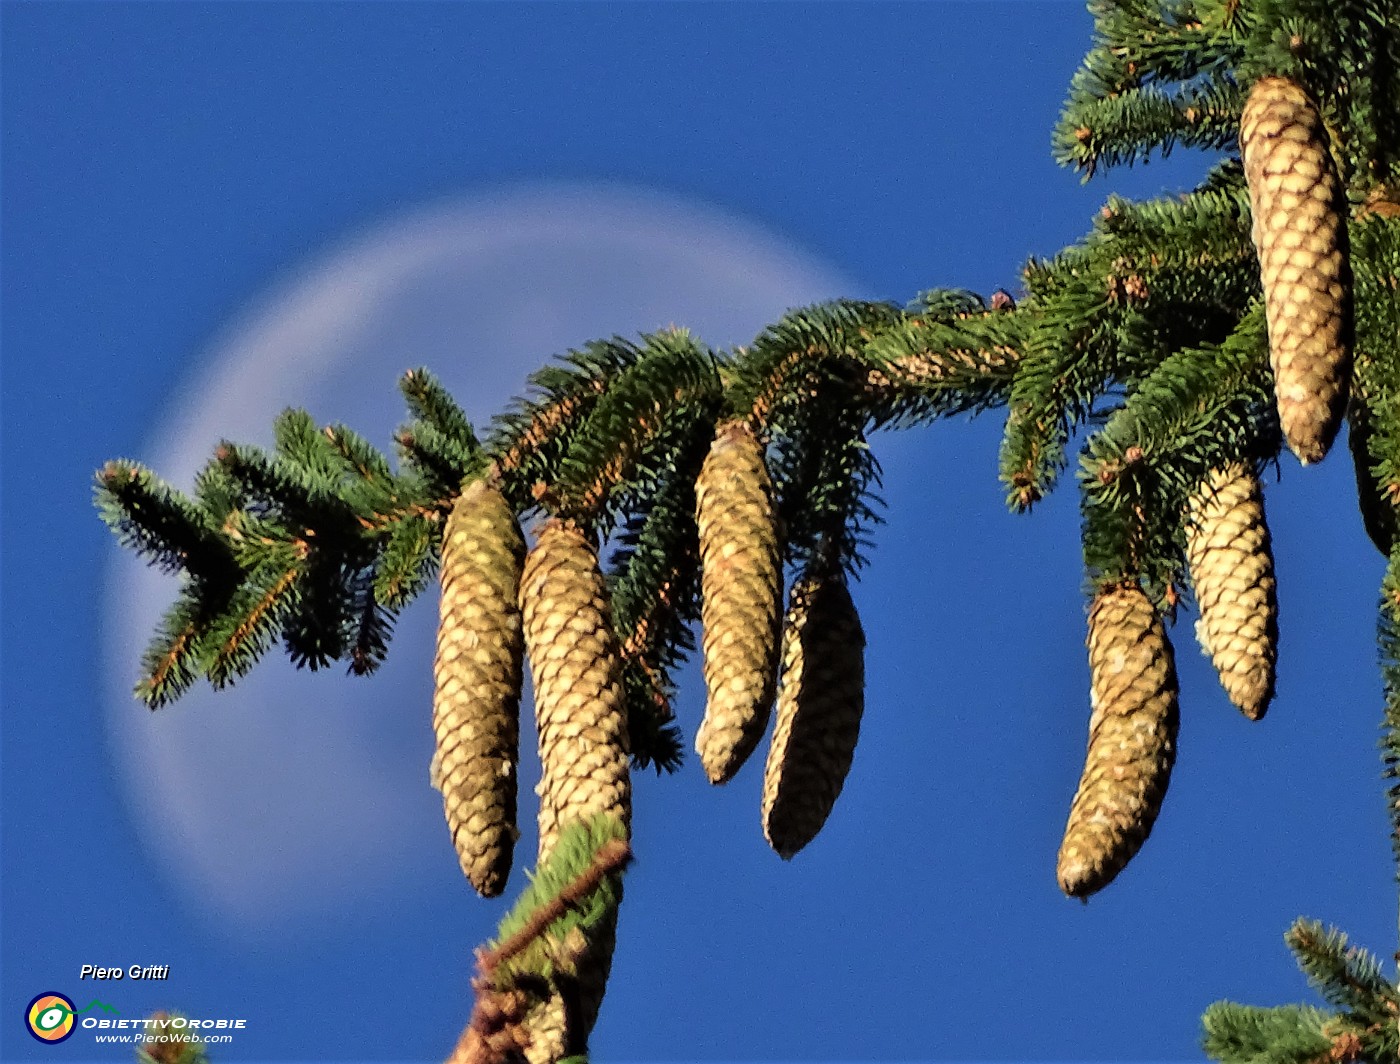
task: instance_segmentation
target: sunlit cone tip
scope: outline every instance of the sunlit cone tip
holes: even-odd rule
[[[1090,611],[1088,640],[1092,707],[1085,764],[1071,808],[1057,863],[1057,877],[1063,892],[1084,898],[1108,885],[1142,846],[1153,826],[1167,788],[1174,757],[1178,721],[1177,683],[1171,646],[1152,602],[1136,583],[1101,590]]]
[[[765,838],[780,856],[789,860],[818,834],[832,810],[851,767],[864,708],[864,633],[844,580],[839,574],[822,578],[802,577],[792,589],[782,645],[782,672],[774,732],[768,754],[763,788],[762,816]]]
[[[720,426],[696,482],[697,513],[702,584],[703,668],[707,690],[706,712],[696,736],[696,750],[709,781],[718,784],[731,779],[756,747],[767,724],[775,691],[782,577],[771,482],[765,465],[762,445],[745,423],[733,422]]]
[[[1212,471],[1188,502],[1185,523],[1188,562],[1200,613],[1195,632],[1202,647],[1213,662],[1228,697],[1251,721],[1263,718],[1274,690],[1277,652],[1277,600],[1269,531],[1264,515],[1262,489],[1255,474],[1242,463],[1233,463]]]
[[[1327,134],[1318,108],[1301,86],[1283,77],[1264,77],[1251,88],[1241,116],[1241,148],[1253,217],[1253,237],[1259,259],[1278,411],[1286,442],[1305,466],[1323,459],[1336,436],[1346,405],[1352,358],[1352,298],[1343,189],[1329,150]]]
[[[479,479],[463,489],[447,519],[442,540],[441,593],[436,655],[433,721],[436,743],[429,776],[443,796],[444,811],[464,875],[479,893],[493,897],[503,890],[511,868],[516,829],[516,766],[518,759],[518,706],[522,680],[523,643],[517,599],[524,544],[514,513],[500,492]]]

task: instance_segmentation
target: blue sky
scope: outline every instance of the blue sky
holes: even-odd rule
[[[124,561],[89,503],[92,471],[115,455],[153,460],[207,394],[241,328],[317,268],[417,211],[487,204],[507,230],[547,193],[595,219],[600,197],[673,224],[693,276],[715,232],[746,255],[725,278],[668,296],[620,251],[563,305],[542,276],[534,315],[546,323],[487,360],[454,365],[470,408],[568,343],[666,323],[758,328],[764,296],[909,298],[930,285],[1015,288],[1020,263],[1073,241],[1111,190],[1141,197],[1188,184],[1205,164],[1186,156],[1082,185],[1049,161],[1049,130],[1091,27],[1078,3],[4,5],[3,28],[3,715],[0,719],[0,1060],[78,1060],[101,1056],[83,1033],[54,1048],[31,1040],[19,1017],[41,990],[106,1000],[131,1017],[162,1006],[250,1021],[216,1061],[437,1059],[466,1019],[470,953],[502,911],[465,890],[426,780],[429,682],[420,645],[368,681],[277,673],[242,704],[235,691],[167,711],[172,735],[192,716],[216,716],[224,772],[330,734],[343,704],[366,773],[384,770],[394,823],[333,836],[311,856],[270,846],[226,895],[180,867],[181,846],[211,847],[195,828],[221,796],[168,790],[172,762],[146,762],[131,743],[137,727],[157,745],[164,720],[120,699]],[[850,781],[824,833],[791,864],[767,851],[758,828],[758,764],[721,791],[708,788],[695,764],[671,778],[638,777],[636,850],[613,981],[593,1045],[598,1060],[1174,1060],[1195,1058],[1199,1012],[1221,996],[1267,1004],[1308,998],[1280,937],[1297,914],[1325,919],[1385,956],[1394,945],[1396,907],[1379,777],[1373,602],[1383,563],[1362,533],[1345,453],[1304,474],[1290,458],[1268,493],[1283,611],[1279,694],[1266,720],[1251,725],[1227,704],[1183,617],[1173,633],[1183,687],[1180,755],[1159,826],[1125,874],[1086,907],[1057,893],[1053,860],[1081,761],[1088,709],[1076,500],[1066,491],[1026,518],[1006,514],[994,473],[999,416],[877,438],[889,510],[857,597],[868,636],[866,722]],[[415,362],[404,335],[381,336],[382,355],[284,397],[388,444],[395,374]],[[380,784],[323,774],[247,823],[280,846],[336,816],[335,794]],[[170,964],[163,984],[79,982],[86,965]],[[507,300],[532,277],[526,258],[501,260],[494,299]],[[690,734],[702,709],[694,671],[676,709]],[[753,282],[753,307],[706,304]],[[457,306],[481,330],[496,304]],[[589,314],[601,306],[636,308],[637,320]],[[350,289],[352,309],[378,294]]]

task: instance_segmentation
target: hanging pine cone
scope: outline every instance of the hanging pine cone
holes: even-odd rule
[[[431,772],[432,783],[443,793],[445,814],[464,874],[481,895],[494,896],[502,891],[510,870],[516,830],[516,773],[518,758],[518,707],[522,678],[522,632],[517,602],[524,543],[513,512],[499,491],[476,479],[458,496],[446,523],[442,544],[440,619],[434,668],[436,684],[433,717],[436,745]]]
[[[1351,368],[1352,322],[1351,288],[1342,186],[1329,152],[1327,136],[1318,109],[1301,86],[1283,77],[1264,77],[1253,85],[1241,115],[1241,147],[1253,216],[1253,237],[1260,263],[1279,417],[1288,444],[1304,464],[1322,460],[1336,435],[1345,408]]]
[[[696,737],[696,749],[710,782],[720,784],[732,778],[755,748],[766,726],[775,691],[782,580],[771,483],[764,462],[762,446],[746,423],[732,422],[720,427],[696,482],[697,516],[702,574],[702,608],[704,671],[708,696],[704,717]]]
[[[1088,640],[1092,710],[1085,767],[1070,812],[1058,860],[1058,881],[1066,895],[1086,898],[1111,882],[1147,839],[1165,795],[1174,758],[1178,723],[1177,682],[1171,646],[1151,601],[1136,584],[1101,590],[1090,611]]]
[[[543,775],[540,785],[540,861],[546,860],[566,823],[607,811],[630,825],[630,807],[626,715],[619,650],[611,624],[605,586],[595,552],[579,530],[570,524],[553,522],[545,527],[525,562],[520,591],[525,638],[535,690],[535,707]]]
[[[627,726],[620,653],[612,626],[605,586],[595,551],[575,526],[557,521],[547,524],[526,560],[520,586],[525,638],[533,678],[542,775],[539,787],[539,861],[546,861],[567,824],[606,812],[630,826],[631,798],[627,742]],[[616,923],[611,919],[594,931],[588,953],[577,964],[578,1027],[585,1042],[598,1013],[610,971]],[[539,1029],[537,1045],[547,1056],[551,1033],[563,1030],[558,1021],[563,1006],[555,994],[531,1030]],[[536,1061],[533,1048],[526,1055]]]
[[[1252,721],[1263,717],[1274,690],[1277,649],[1277,601],[1269,532],[1265,520],[1261,487],[1253,472],[1241,463],[1233,463],[1212,472],[1188,503],[1185,523],[1187,556],[1200,614],[1197,629],[1198,640],[1209,655],[1232,702]]]
[[[839,573],[821,578],[805,575],[792,588],[782,643],[782,676],[777,705],[777,719],[766,765],[762,804],[764,834],[776,853],[788,860],[817,835],[837,800],[852,762],[864,706],[864,632],[843,577]]]

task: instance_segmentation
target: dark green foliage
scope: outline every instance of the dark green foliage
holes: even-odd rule
[[[97,474],[95,496],[103,520],[113,529],[123,546],[134,551],[165,572],[185,572],[192,578],[221,583],[236,577],[237,569],[230,546],[220,533],[221,514],[211,513],[208,508],[197,504],[138,463],[121,460],[109,461]]]
[[[1226,1064],[1310,1064],[1325,1059],[1333,1043],[1325,1030],[1331,1016],[1317,1009],[1301,1006],[1263,1008],[1220,1002],[1209,1007],[1203,1020],[1204,1032],[1201,1046],[1207,1055]]]
[[[633,762],[638,768],[654,764],[658,772],[679,767],[683,741],[671,715],[670,702],[675,692],[670,673],[696,648],[690,627],[699,616],[699,567],[694,478],[688,472],[699,468],[708,447],[715,412],[712,404],[708,409],[701,405],[692,419],[677,423],[664,446],[651,447],[639,458],[637,474],[654,487],[630,514],[616,537],[608,577],[614,624],[624,657],[623,676],[628,702],[628,720]]]
[[[1324,1061],[1345,1064],[1352,1061],[1391,1062],[1400,1058],[1400,990],[1383,975],[1379,962],[1363,950],[1347,945],[1346,936],[1317,922],[1299,918],[1284,937],[1313,988],[1337,1011],[1331,1013],[1306,1006],[1256,1008],[1222,1001],[1210,1006],[1203,1019],[1203,1047],[1208,1055],[1227,1064],[1313,1064]]]
[[[770,462],[784,544],[784,561],[796,564],[819,554],[838,566],[857,567],[866,528],[876,519],[870,491],[878,482],[878,466],[865,440],[865,428],[873,412],[864,351],[878,334],[902,321],[902,313],[889,304],[845,302],[794,310],[759,336],[735,371],[730,391],[730,409],[734,414],[750,417],[770,439]]]
[[[876,426],[903,427],[966,411],[977,412],[1004,404],[1024,349],[1029,316],[1006,309],[988,310],[979,296],[959,290],[927,291],[896,321],[882,326],[865,346],[861,354],[873,377],[871,419]]]
[[[1171,605],[1167,589],[1179,590],[1185,582],[1181,515],[1188,498],[1211,470],[1238,459],[1255,466],[1276,452],[1280,441],[1269,382],[1262,309],[1257,305],[1223,344],[1181,351],[1163,360],[1152,373],[1140,381],[1126,401],[1088,441],[1079,474],[1084,522],[1083,541],[1090,596],[1101,586],[1140,575],[1150,596],[1162,606]]]
[[[546,484],[575,434],[612,379],[635,360],[638,350],[627,342],[597,341],[562,356],[556,364],[546,366],[529,377],[530,395],[516,400],[508,410],[495,417],[485,449],[500,471],[503,491],[517,511],[529,509],[536,501],[532,492],[536,484]]]
[[[712,409],[720,393],[720,380],[714,355],[682,329],[644,335],[641,347],[635,350],[625,371],[618,373],[579,426],[551,481],[556,512],[608,525],[613,500],[637,495],[631,486],[639,471],[644,485],[647,471],[635,469],[650,445],[673,424],[690,425],[696,412]]]

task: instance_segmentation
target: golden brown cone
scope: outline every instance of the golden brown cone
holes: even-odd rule
[[[775,692],[782,579],[771,483],[764,462],[762,446],[746,423],[732,422],[720,427],[698,477],[696,488],[702,583],[703,666],[707,690],[706,711],[696,737],[696,749],[710,782],[720,784],[732,778],[755,748],[766,726]]]
[[[1092,709],[1085,765],[1059,854],[1057,874],[1061,889],[1069,895],[1084,898],[1107,886],[1138,850],[1150,833],[1166,791],[1175,754],[1178,719],[1177,681],[1171,645],[1152,603],[1137,585],[1107,588],[1099,593],[1090,611],[1088,640]]]
[[[547,861],[564,826],[600,813],[611,813],[630,828],[631,799],[625,702],[619,648],[612,627],[606,590],[595,552],[581,532],[569,523],[554,521],[545,526],[526,559],[520,590],[526,646],[534,685],[542,776],[539,786],[539,862]],[[589,956],[580,960],[577,970],[578,1012],[583,1042],[597,1017],[611,963],[616,924],[610,920],[595,932]],[[548,1058],[534,1055],[553,1052],[553,1038],[565,1039],[567,1009],[557,991],[527,1024],[538,1047],[526,1051],[531,1061]]]
[[[1351,289],[1343,192],[1318,108],[1299,85],[1283,77],[1265,77],[1253,84],[1241,115],[1241,147],[1253,213],[1253,237],[1259,259],[1279,417],[1288,445],[1305,465],[1322,459],[1332,443],[1344,413],[1351,369],[1352,322]]]
[[[1263,717],[1274,690],[1277,653],[1277,600],[1269,531],[1265,519],[1261,487],[1255,474],[1242,463],[1233,463],[1212,471],[1188,503],[1185,525],[1187,556],[1200,614],[1196,636],[1214,663],[1228,697],[1251,721]]]
[[[432,783],[443,793],[445,815],[464,874],[481,895],[494,896],[502,892],[511,867],[516,828],[516,778],[523,642],[517,599],[524,544],[515,516],[500,491],[477,479],[460,493],[446,522],[442,543],[440,618],[434,667],[436,683],[433,718],[436,746],[431,772]]]
[[[864,704],[864,632],[842,575],[822,577],[803,576],[792,589],[782,644],[782,673],[775,728],[768,755],[763,788],[762,809],[764,835],[778,855],[788,860],[814,838],[824,824],[843,787],[857,743]]]

